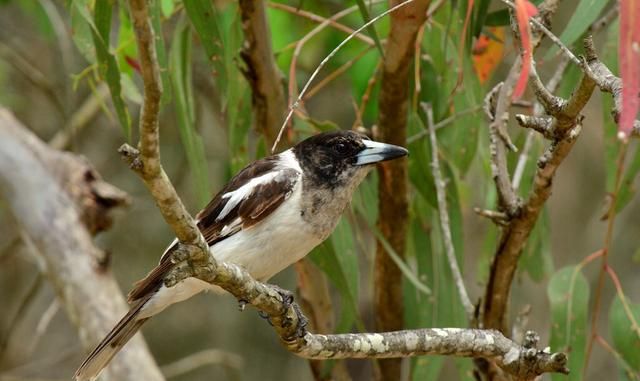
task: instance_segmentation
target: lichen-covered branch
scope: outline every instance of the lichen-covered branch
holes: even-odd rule
[[[126,202],[126,195],[121,191],[102,181],[85,161],[71,154],[54,151],[26,130],[8,111],[0,109],[0,198],[6,201],[7,206],[23,232],[23,239],[28,240],[36,255],[44,265],[43,272],[51,283],[69,318],[77,329],[83,346],[87,348],[94,346],[121,316],[126,312],[127,304],[117,284],[109,272],[107,266],[107,256],[93,244],[91,233],[105,228],[112,222],[107,214],[110,208]],[[159,381],[164,379],[141,337],[136,337],[124,350],[124,356],[119,356],[105,373],[104,380],[118,380],[133,379]]]
[[[377,140],[402,146],[406,144],[410,69],[414,52],[415,39],[419,29],[425,20],[430,0],[417,0],[412,3],[392,13],[390,30],[385,49],[385,58],[383,62],[379,98],[379,107]],[[379,209],[378,228],[397,253],[404,255],[408,223],[408,168],[406,160],[397,160],[381,164],[378,168],[379,182]],[[374,275],[374,312],[377,330],[385,331],[402,329],[403,323],[402,273],[387,252],[381,242],[377,242]],[[396,360],[381,362],[382,380],[396,380],[400,378],[400,362]],[[397,5],[402,1],[390,1],[390,7]]]
[[[215,266],[191,265],[185,262],[169,273],[166,283],[169,287],[190,276],[194,276],[223,288],[240,300],[253,306],[266,314],[284,346],[290,351],[301,357],[318,360],[356,358],[385,358],[408,357],[422,355],[446,355],[466,357],[484,358],[492,360],[506,372],[518,379],[527,380],[546,372],[556,372],[567,373],[565,354],[536,350],[537,339],[524,346],[519,345],[506,338],[499,331],[455,328],[409,330],[392,332],[326,335],[308,333],[304,328],[303,323],[306,319],[299,313],[295,303],[285,300],[282,290],[255,280],[243,269],[233,264],[218,262]],[[185,250],[198,250],[194,247],[186,246]]]
[[[245,44],[241,52],[241,56],[247,66],[244,74],[252,88],[252,99],[254,118],[254,126],[262,133],[269,143],[275,142],[279,128],[286,111],[286,103],[283,84],[283,78],[275,62],[271,44],[271,36],[266,17],[265,4],[264,0],[240,0],[239,4],[245,40]]]

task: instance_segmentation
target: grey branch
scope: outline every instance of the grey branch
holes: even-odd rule
[[[422,106],[426,114],[432,154],[432,160],[431,165],[436,189],[439,215],[445,250],[454,281],[462,304],[469,320],[473,319],[475,309],[469,298],[460,269],[458,265],[453,244],[449,220],[448,209],[446,199],[445,181],[442,175],[438,157],[439,153],[438,149],[432,109],[429,105],[423,103]]]
[[[583,70],[596,84],[600,90],[611,94],[614,101],[614,108],[612,112],[613,117],[617,124],[622,107],[622,80],[613,74],[609,68],[605,64],[599,60],[594,47],[592,37],[588,36],[584,41],[584,45],[586,54],[586,65],[583,65]],[[636,119],[633,125],[632,136],[640,136],[640,121]]]
[[[590,75],[584,75],[570,99],[566,100],[556,97],[544,87],[534,69],[532,75],[537,98],[548,116],[542,117],[536,116],[530,117],[518,116],[517,120],[522,125],[540,132],[551,141],[547,150],[538,161],[538,167],[533,180],[533,189],[517,215],[513,216],[502,232],[499,245],[494,258],[489,279],[485,293],[485,301],[483,311],[484,327],[499,329],[503,332],[507,332],[507,307],[511,285],[522,249],[532,230],[543,207],[551,193],[551,185],[557,169],[571,150],[581,130],[582,117],[580,113],[590,98],[595,88],[595,82]],[[501,167],[501,172],[506,171],[506,167]],[[582,66],[589,69],[583,61]]]
[[[52,284],[70,319],[77,328],[84,348],[93,347],[126,311],[127,305],[115,281],[105,266],[105,254],[93,245],[91,230],[101,230],[110,220],[94,219],[111,201],[117,204],[123,202],[123,193],[103,182],[85,161],[70,154],[52,150],[30,133],[6,110],[0,108],[0,195],[7,203],[12,214],[44,265],[43,271]],[[105,373],[105,380],[117,380],[132,379],[158,381],[163,379],[141,337],[136,337],[125,349],[125,355],[116,357],[113,365]],[[86,214],[85,209],[94,210]],[[95,222],[87,223],[92,218]]]

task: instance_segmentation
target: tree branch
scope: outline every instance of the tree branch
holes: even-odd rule
[[[433,113],[430,105],[422,104],[427,116],[427,122],[431,146],[432,158],[431,165],[436,189],[439,215],[445,250],[454,281],[462,304],[467,315],[468,320],[471,321],[474,316],[475,309],[469,298],[460,269],[458,265],[452,240],[446,197],[445,183],[441,171],[438,157],[439,153],[437,145],[436,133],[433,118]]]
[[[527,200],[522,206],[519,214],[513,216],[507,227],[503,230],[491,269],[489,281],[486,287],[483,320],[484,328],[494,328],[508,333],[507,318],[507,308],[512,280],[523,248],[547,199],[551,193],[551,186],[556,170],[571,150],[580,132],[582,119],[579,114],[590,98],[596,83],[585,74],[569,101],[551,95],[544,86],[534,70],[532,74],[534,77],[532,82],[539,102],[544,107],[548,117],[526,117],[520,116],[517,120],[526,127],[542,132],[545,137],[551,140],[550,146],[538,162],[538,167],[534,179],[534,186]]]
[[[244,74],[252,88],[252,99],[254,118],[254,125],[264,136],[268,143],[275,142],[279,127],[286,109],[286,103],[283,85],[283,77],[277,67],[272,50],[270,35],[266,17],[265,4],[264,0],[240,0],[239,4],[245,40],[245,44],[240,55],[248,67]]]
[[[383,62],[379,99],[378,132],[377,140],[402,146],[406,144],[407,134],[407,119],[409,100],[409,86],[410,72],[416,36],[420,27],[425,21],[430,0],[417,0],[391,14],[391,26],[385,49],[385,58]],[[404,256],[408,223],[408,168],[406,160],[396,160],[378,165],[379,185],[379,209],[378,228],[397,253]],[[381,331],[397,330],[403,328],[402,283],[402,274],[385,249],[382,243],[378,240],[376,252],[374,274],[374,314],[376,318],[376,328]],[[383,380],[396,380],[400,378],[400,361],[395,360],[381,362],[381,375]],[[394,0],[390,2],[390,8],[402,2]]]
[[[122,192],[102,181],[86,162],[72,155],[52,150],[27,131],[8,111],[0,109],[0,196],[6,201],[13,215],[44,265],[43,271],[52,284],[70,319],[77,328],[84,347],[92,347],[126,311],[127,305],[115,281],[107,270],[105,254],[94,246],[89,230],[100,230],[110,223],[109,217],[97,218],[96,213],[105,213],[112,207],[124,202]],[[125,350],[125,355],[116,357],[113,365],[105,373],[105,380],[137,379],[158,381],[163,379],[142,338],[138,335]],[[91,212],[79,212],[85,208]],[[84,200],[80,205],[76,200]]]

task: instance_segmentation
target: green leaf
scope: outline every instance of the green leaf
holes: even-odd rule
[[[371,24],[366,29],[370,36],[375,42],[376,46],[382,57],[384,57],[384,51],[381,43],[375,28],[375,24]],[[371,20],[367,7],[364,0],[356,0],[356,3],[362,16],[363,20],[367,23]]]
[[[207,164],[203,143],[195,128],[195,115],[192,86],[191,65],[191,29],[182,19],[175,31],[171,48],[170,56],[171,76],[179,128],[181,139],[186,152],[187,160],[194,174],[195,182],[195,188],[200,204],[204,205],[210,197]]]
[[[478,5],[476,8],[476,14],[475,18],[473,22],[473,37],[477,37],[481,34],[483,26],[485,25],[488,13],[489,6],[491,1],[489,0],[480,0]]]
[[[409,175],[411,182],[416,188],[419,194],[435,208],[437,206],[436,193],[430,164],[431,160],[431,150],[427,139],[418,139],[408,145],[409,152],[411,153],[411,160],[409,160]],[[408,135],[412,136],[422,132],[426,132],[426,128],[417,113],[410,113],[408,121]]]
[[[485,20],[485,26],[508,26],[510,22],[510,17],[508,9],[501,9],[488,14]]]
[[[208,0],[184,0],[183,3],[187,14],[199,38],[207,56],[208,61],[212,66],[215,71],[215,76],[221,84],[221,89],[226,90],[226,82],[228,75],[224,62],[225,46],[220,29],[217,14],[212,1]]]
[[[553,271],[553,259],[551,255],[551,248],[550,244],[551,240],[549,229],[549,219],[546,206],[540,217],[536,223],[525,245],[521,258],[521,263],[519,269],[527,272],[533,281],[540,283]]]
[[[156,35],[155,44],[157,58],[159,67],[162,86],[163,89],[161,101],[162,105],[167,104],[171,101],[171,95],[172,93],[168,59],[164,39],[162,37],[161,14],[161,6],[168,2],[173,4],[173,0],[168,1],[164,0],[150,0],[150,10],[152,26]]]
[[[358,297],[358,293],[359,271],[351,234],[351,228],[347,222],[343,218],[339,223],[330,240],[327,240],[322,244],[312,251],[309,257],[329,278],[340,294],[342,305],[340,318],[336,328],[336,332],[348,332],[355,321],[359,330],[364,331],[364,325],[359,318],[357,303]]]
[[[569,266],[561,269],[552,276],[547,287],[547,294],[550,301],[552,320],[550,345],[553,351],[564,351],[569,355],[568,366],[572,371],[568,377],[563,375],[552,375],[552,380],[580,380],[582,376],[581,370],[584,366],[587,336],[587,319],[589,303],[589,284],[578,266]]]
[[[79,52],[88,62],[92,64],[96,62],[95,49],[90,25],[83,16],[80,10],[81,5],[77,5],[75,0],[69,10],[71,18],[71,31],[72,39]]]
[[[424,200],[418,199],[414,204],[414,212],[420,217],[413,219],[410,227],[409,238],[407,242],[407,258],[415,262],[417,274],[420,281],[435,287],[435,276],[431,236],[423,225],[423,220],[428,220],[432,210]],[[438,301],[435,295],[427,295],[419,291],[409,282],[403,282],[403,293],[405,313],[405,325],[407,329],[412,329],[436,326]],[[412,359],[411,372],[411,380],[421,381],[430,380],[437,380],[444,363],[444,358],[440,356],[421,356]],[[448,321],[442,325],[448,325]]]
[[[115,57],[110,51],[110,38],[111,22],[113,3],[112,1],[99,1],[95,3],[94,17],[92,18],[90,12],[90,1],[86,0],[72,0],[72,7],[84,21],[89,28],[92,38],[98,65],[99,71],[109,87],[113,104],[121,126],[126,137],[130,142],[131,138],[131,119],[122,95],[122,90],[119,66]]]
[[[173,13],[175,9],[175,5],[174,0],[160,0],[160,5],[161,13],[165,18],[169,18]]]
[[[625,300],[629,310],[627,311],[619,295],[616,295],[609,312],[609,327],[614,347],[619,352],[626,363],[636,372],[640,372],[640,337],[640,303],[632,303],[627,299]]]
[[[592,23],[596,20],[603,9],[609,2],[609,0],[580,0],[579,4],[576,6],[572,16],[559,38],[564,45],[571,47],[588,29]],[[545,60],[551,59],[560,49],[554,43],[545,56]]]
[[[407,280],[414,286],[416,290],[423,292],[425,294],[429,295],[432,293],[428,286],[421,282],[419,278],[394,249],[377,227],[371,225],[371,229],[375,236],[382,245],[387,253],[391,258]]]
[[[636,192],[636,189],[634,185],[635,180],[640,170],[640,150],[636,144],[634,155],[629,165],[625,170],[625,172],[619,191],[616,204],[616,209],[619,213],[632,199]]]

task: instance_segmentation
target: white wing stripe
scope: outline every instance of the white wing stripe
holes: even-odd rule
[[[279,173],[279,172],[271,172],[251,180],[241,187],[234,191],[226,193],[222,196],[223,200],[229,198],[224,207],[220,213],[216,218],[216,221],[219,221],[226,217],[239,203],[252,194],[256,186],[273,180]]]

